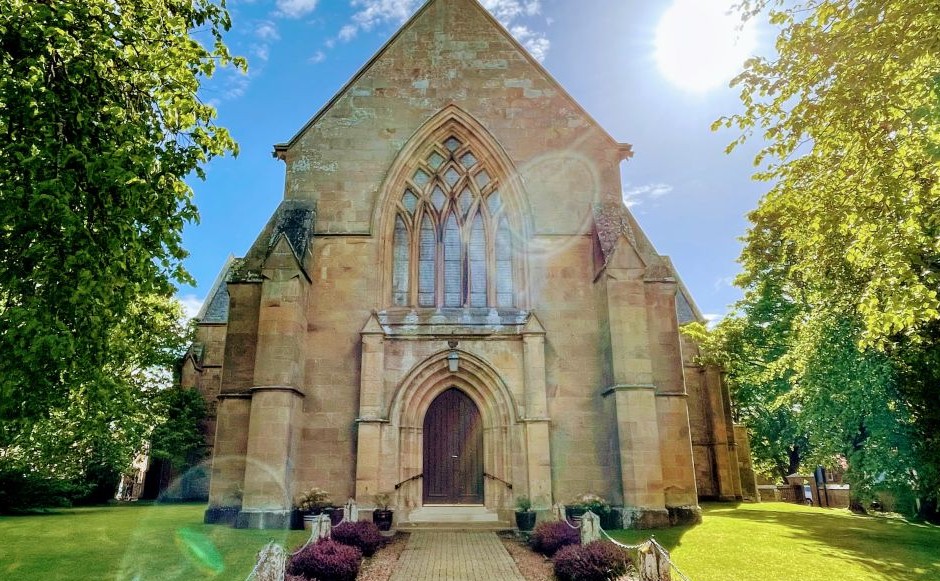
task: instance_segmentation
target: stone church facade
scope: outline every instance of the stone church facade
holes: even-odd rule
[[[589,491],[617,505],[625,526],[651,527],[698,518],[700,497],[731,500],[748,496],[746,437],[732,424],[730,399],[719,372],[695,364],[696,347],[679,333],[680,324],[702,319],[669,260],[657,253],[621,200],[621,163],[632,155],[630,145],[613,140],[475,0],[430,0],[293,139],[274,148],[287,167],[284,199],[247,254],[226,264],[199,317],[198,341],[183,367],[184,384],[202,389],[210,403],[213,436],[208,521],[237,510],[239,527],[284,526],[293,501],[313,485],[327,490],[340,503],[350,496],[367,509],[378,492],[391,492],[398,524],[432,521],[448,506],[447,519],[510,521],[516,497],[527,494],[541,511]]]

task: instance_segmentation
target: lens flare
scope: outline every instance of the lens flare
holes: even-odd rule
[[[208,537],[198,531],[187,528],[181,528],[176,531],[175,540],[177,546],[190,562],[207,575],[217,575],[225,569],[222,556]]]

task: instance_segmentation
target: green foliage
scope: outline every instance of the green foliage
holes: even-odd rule
[[[153,400],[161,401],[159,394],[174,383],[169,370],[183,353],[191,338],[188,326],[181,322],[182,310],[177,301],[149,297],[134,304],[131,311],[146,310],[150,315],[148,327],[119,327],[112,330],[112,344],[118,346],[125,359],[110,362],[101,370],[98,384],[77,386],[69,391],[68,400],[63,407],[49,409],[46,417],[29,421],[0,421],[0,473],[18,474],[27,479],[43,479],[70,493],[50,497],[49,504],[60,504],[60,499],[81,500],[99,483],[111,492],[95,495],[98,500],[113,495],[116,480],[114,476],[126,469],[138,451],[142,450],[154,426],[163,419],[154,412]],[[7,504],[15,508],[34,503],[12,499]],[[135,316],[132,320],[145,320]]]
[[[230,55],[220,36],[231,24],[224,5],[210,0],[60,0],[53,2],[8,0],[0,5],[0,152],[0,421],[31,421],[49,418],[52,410],[68,408],[78,391],[87,402],[104,404],[113,397],[112,368],[127,359],[127,339],[148,332],[160,315],[143,308],[142,297],[170,297],[174,281],[190,281],[180,262],[187,255],[180,244],[183,224],[198,219],[190,188],[183,180],[213,157],[237,149],[227,131],[212,124],[216,111],[196,97],[200,82],[220,65],[244,65]],[[204,44],[190,34],[198,28],[204,36]]]
[[[169,460],[175,468],[180,469],[193,465],[202,459],[205,454],[205,428],[204,424],[207,413],[204,396],[196,389],[175,387],[158,392],[154,398],[153,414],[161,419],[151,434],[150,454],[153,458]]]
[[[812,305],[821,301],[840,310],[857,312],[863,324],[861,342],[882,347],[901,336],[921,340],[930,324],[940,319],[940,53],[940,3],[915,0],[806,0],[794,3],[777,0],[745,0],[743,10],[755,14],[765,11],[779,31],[776,43],[777,58],[752,58],[734,84],[740,87],[745,112],[715,122],[745,131],[730,149],[756,131],[768,142],[754,162],[762,168],[756,177],[773,182],[773,187],[750,217],[753,225],[747,236],[742,260],[748,274],[760,271],[767,265],[766,240],[774,241],[780,251],[775,258],[791,266],[786,275]]]
[[[754,438],[754,453],[771,461],[773,440],[808,443],[799,461],[810,464],[839,456],[847,458],[854,491],[866,496],[877,486],[911,490],[925,500],[940,496],[940,453],[935,451],[940,420],[935,408],[940,314],[940,80],[940,4],[908,0],[745,0],[740,8],[748,18],[764,14],[778,30],[775,57],[751,59],[733,84],[740,87],[744,111],[715,123],[743,131],[729,149],[758,133],[766,142],[756,159],[757,177],[773,185],[752,214],[741,261],[745,270],[737,282],[747,292],[737,311],[706,344],[723,359]]]
[[[182,225],[198,218],[186,179],[212,158],[237,149],[227,131],[214,125],[215,110],[196,97],[201,80],[212,75],[217,66],[245,67],[243,61],[230,55],[220,36],[231,24],[223,3],[212,0],[8,0],[0,4],[0,152],[0,472],[64,483],[106,482],[129,463],[153,427],[149,397],[172,381],[168,373],[188,339],[178,304],[171,300],[177,282],[191,280],[180,264],[186,254],[181,245]]]

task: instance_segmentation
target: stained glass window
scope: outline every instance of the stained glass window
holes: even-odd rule
[[[451,136],[425,151],[422,166],[409,169],[412,186],[402,191],[400,214],[396,215],[393,235],[392,300],[393,306],[443,307],[515,307],[512,236],[502,199],[498,191],[499,179],[465,140]]]

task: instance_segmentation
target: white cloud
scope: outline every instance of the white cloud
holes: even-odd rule
[[[191,319],[197,315],[202,307],[204,300],[192,294],[188,294],[176,298],[181,303],[185,315],[187,319]]]
[[[483,6],[510,31],[517,40],[540,62],[546,57],[550,44],[544,33],[534,31],[528,26],[516,23],[518,19],[536,16],[541,13],[541,0],[482,0]],[[339,32],[337,38],[343,41],[349,41],[360,31],[368,31],[378,25],[390,22],[401,24],[423,4],[424,0],[351,0],[351,6],[357,10],[352,17],[352,22],[344,26]]]
[[[268,61],[270,54],[270,48],[268,44],[256,44],[251,47],[252,53],[259,59],[263,61]]]
[[[243,73],[233,69],[229,69],[229,74],[225,76],[223,81],[222,96],[222,100],[231,100],[240,98],[246,93],[250,85],[250,79],[247,73]]]
[[[352,0],[352,6],[360,10],[353,15],[353,21],[357,29],[369,30],[376,25],[389,21],[402,23],[422,4],[424,0]]]
[[[318,0],[277,0],[276,3],[277,8],[276,15],[288,18],[300,18],[312,12],[318,4]]]
[[[321,63],[326,60],[326,55],[323,51],[319,50],[313,54],[307,61],[312,64],[317,64]]]
[[[358,31],[357,27],[351,24],[347,24],[341,28],[338,34],[339,39],[345,42],[350,40],[355,37]]]
[[[256,37],[262,40],[269,40],[273,41],[281,38],[275,23],[271,21],[260,21],[256,27],[254,33]]]
[[[633,207],[642,204],[644,200],[654,199],[671,193],[675,189],[671,185],[663,183],[654,183],[638,186],[628,187],[629,183],[624,185],[623,196],[624,203],[629,207]]]
[[[543,62],[550,47],[550,43],[544,34],[535,32],[523,25],[516,25],[509,29],[510,33],[516,38],[537,61]]]
[[[541,0],[482,0],[482,5],[502,23],[508,28],[509,24],[515,19],[521,16],[534,16],[540,13],[541,7]]]

